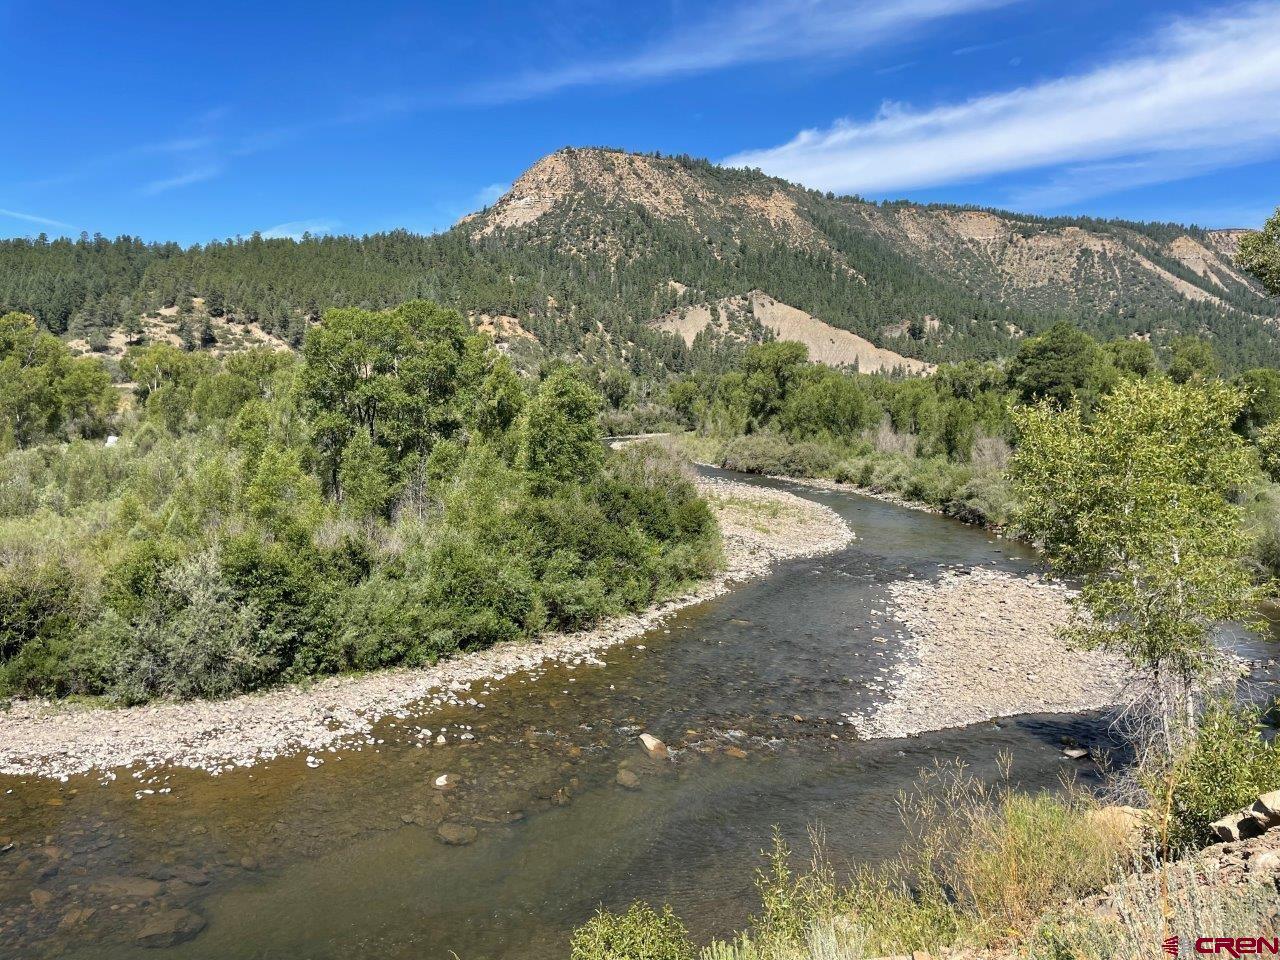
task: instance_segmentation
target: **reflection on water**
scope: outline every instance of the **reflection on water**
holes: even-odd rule
[[[353,957],[565,958],[568,933],[600,904],[671,900],[700,938],[741,926],[754,907],[753,872],[774,825],[802,849],[808,825],[823,822],[836,865],[890,856],[900,841],[895,795],[936,758],[958,758],[993,776],[998,752],[1013,753],[1015,778],[1028,785],[1053,785],[1063,770],[1061,739],[1099,736],[1097,718],[1024,718],[901,741],[859,744],[838,717],[880,697],[902,629],[886,605],[886,585],[902,577],[930,577],[944,564],[1030,566],[1027,550],[941,518],[843,494],[806,493],[840,510],[860,536],[852,548],[830,557],[786,564],[773,576],[681,614],[636,643],[606,653],[607,666],[562,665],[493,685],[484,709],[387,720],[376,730],[379,745],[333,754],[313,769],[299,756],[215,778],[188,771],[169,772],[147,785],[124,771],[114,783],[87,776],[62,784],[0,780],[0,850],[0,917],[5,955],[116,958],[161,954],[180,958]],[[670,761],[651,760],[637,744],[640,731],[655,733],[674,749]],[[422,729],[448,730],[448,743],[437,747]],[[454,839],[475,841],[454,847],[440,840],[442,824]],[[448,772],[458,782],[441,790],[435,780]]]

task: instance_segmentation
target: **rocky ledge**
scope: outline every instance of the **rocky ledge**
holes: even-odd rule
[[[699,480],[699,487],[713,507],[722,531],[726,564],[721,574],[642,613],[621,617],[590,630],[542,636],[535,641],[509,643],[451,659],[425,669],[393,669],[365,675],[326,678],[310,685],[281,688],[214,702],[158,703],[125,709],[85,708],[42,700],[20,701],[0,713],[0,774],[62,778],[95,770],[172,765],[203,769],[215,774],[285,755],[307,752],[310,767],[324,762],[317,754],[373,740],[373,726],[382,718],[433,707],[483,708],[484,688],[492,681],[556,661],[577,664],[601,664],[600,651],[643,635],[678,610],[725,593],[733,583],[766,575],[777,561],[837,551],[853,539],[853,533],[833,510],[792,494],[724,480]]]

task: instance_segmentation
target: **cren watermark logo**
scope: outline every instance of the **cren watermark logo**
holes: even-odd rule
[[[1195,952],[1199,954],[1220,955],[1238,958],[1257,956],[1280,956],[1280,937],[1200,937],[1195,940]],[[1163,942],[1163,950],[1173,956],[1178,956],[1179,943],[1177,937],[1170,937]]]
[[[1162,946],[1163,952],[1173,957],[1179,957],[1180,949],[1179,937],[1175,936],[1170,936],[1163,941]]]

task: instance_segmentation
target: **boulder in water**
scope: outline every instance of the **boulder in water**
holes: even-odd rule
[[[437,838],[446,845],[459,846],[467,845],[475,841],[478,835],[476,828],[469,825],[452,821],[448,821],[441,824],[437,831]]]
[[[662,759],[668,757],[668,748],[661,740],[647,733],[642,733],[639,738],[644,748],[650,756],[656,759]]]
[[[191,940],[204,929],[206,922],[203,917],[190,910],[178,908],[161,911],[149,917],[136,936],[136,940],[139,945],[150,948],[161,948],[170,947]]]

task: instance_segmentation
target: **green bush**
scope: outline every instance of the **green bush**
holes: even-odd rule
[[[102,694],[130,704],[156,697],[217,697],[316,674],[433,662],[456,651],[530,637],[543,629],[579,629],[620,611],[635,610],[711,572],[721,560],[717,524],[682,466],[653,446],[606,452],[599,439],[596,395],[570,370],[549,375],[520,421],[525,391],[518,377],[450,312],[411,304],[387,315],[350,310],[308,349],[341,366],[367,346],[377,355],[379,383],[365,383],[356,362],[351,391],[336,391],[307,364],[255,353],[218,359],[154,346],[128,359],[144,419],[121,424],[122,440],[113,446],[80,441],[16,450],[0,456],[0,695]],[[399,376],[410,367],[415,387],[407,397]],[[379,390],[408,404],[387,406]]]
[[[693,960],[695,953],[685,928],[667,905],[660,914],[646,903],[638,902],[631,905],[624,914],[615,914],[602,909],[590,920],[574,932],[571,943],[571,960]]]
[[[1209,824],[1231,812],[1252,803],[1259,794],[1280,788],[1280,744],[1266,738],[1259,711],[1220,703],[1207,710],[1200,720],[1196,737],[1170,767],[1149,779],[1148,784],[1156,809],[1166,814],[1164,841],[1172,848],[1204,845],[1215,841]]]
[[[830,444],[814,441],[790,442],[780,435],[771,433],[760,433],[733,438],[725,442],[719,457],[720,465],[728,469],[754,474],[792,476],[808,478],[822,476],[829,472],[839,460],[839,454]]]

